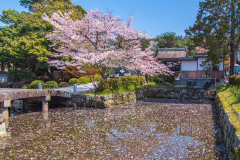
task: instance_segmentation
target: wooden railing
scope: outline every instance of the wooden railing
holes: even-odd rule
[[[224,77],[224,71],[212,71],[208,72],[208,74],[205,73],[205,71],[181,71],[181,78],[195,78],[193,79],[200,78],[210,78],[223,79]]]

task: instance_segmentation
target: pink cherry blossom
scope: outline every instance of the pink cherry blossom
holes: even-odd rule
[[[53,13],[51,17],[46,16],[42,17],[56,28],[53,32],[48,34],[46,37],[54,43],[50,46],[61,46],[56,49],[56,52],[52,54],[52,57],[65,57],[69,61],[53,60],[49,61],[49,64],[63,70],[67,66],[78,66],[87,63],[104,66],[111,66],[113,62],[118,60],[125,61],[125,67],[131,70],[140,70],[148,74],[151,74],[157,72],[171,74],[171,71],[163,64],[159,64],[154,57],[154,53],[148,48],[144,51],[141,50],[140,38],[150,39],[151,37],[139,30],[132,28],[131,24],[133,23],[133,17],[129,17],[128,21],[119,20],[119,18],[108,13],[102,12],[96,9],[97,10],[89,10],[82,19],[73,21],[69,16],[71,13],[62,14],[61,12],[57,13]]]

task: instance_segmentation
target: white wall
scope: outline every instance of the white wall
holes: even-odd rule
[[[205,65],[204,67],[202,67],[199,65],[203,63],[201,62],[203,62],[208,58],[198,58],[198,70],[200,71],[204,70]],[[223,71],[224,69],[223,63],[222,61],[219,65],[219,71]],[[209,63],[210,63],[210,62],[209,61]],[[206,66],[207,66],[207,65],[206,64]]]
[[[0,83],[7,82],[8,82],[7,75],[5,74],[0,74]]]
[[[181,71],[197,71],[197,60],[190,60],[186,61],[182,60],[181,63],[182,61],[181,66]]]
[[[219,65],[219,71],[223,71],[224,70],[224,66],[222,61]]]
[[[207,59],[205,58],[198,58],[198,69],[199,71],[203,71],[205,66],[203,67],[201,67],[202,62],[203,62]]]

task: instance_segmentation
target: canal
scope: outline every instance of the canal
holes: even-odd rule
[[[222,144],[221,135],[221,129],[219,125],[213,102],[209,101],[202,102],[200,101],[189,101],[149,98],[133,102],[107,109],[97,109],[83,108],[79,109],[67,108],[54,108],[49,110],[49,113],[35,112],[14,116],[10,118],[7,129],[8,135],[7,137],[0,139],[0,159],[226,159],[225,149]]]

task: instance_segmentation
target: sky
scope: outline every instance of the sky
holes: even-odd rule
[[[178,35],[184,36],[185,34],[184,30],[188,28],[193,25],[196,19],[197,14],[199,7],[199,0],[137,0],[72,0],[72,4],[83,6],[81,7],[87,11],[90,10],[98,9],[104,12],[109,12],[113,14],[111,15],[119,16],[120,19],[127,20],[130,14],[135,18],[132,26],[141,30],[145,33],[149,35],[154,38],[158,35],[160,35],[165,32],[174,32]],[[20,5],[19,0],[0,0],[0,15],[2,12],[2,10],[14,9],[18,11],[29,11]],[[4,24],[0,22],[0,26],[4,26]]]

